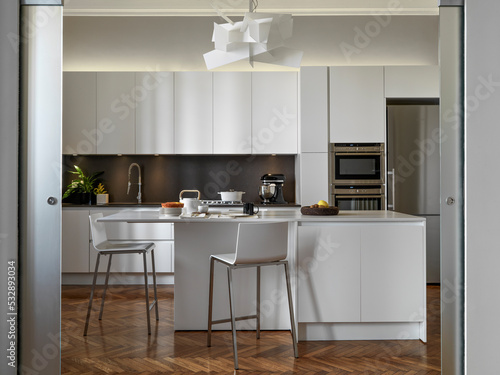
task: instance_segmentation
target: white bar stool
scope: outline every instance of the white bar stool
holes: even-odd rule
[[[238,369],[236,326],[235,321],[251,319],[256,319],[256,337],[260,338],[260,266],[284,265],[287,290],[294,355],[298,359],[297,338],[296,334],[288,264],[287,258],[288,236],[288,222],[267,223],[239,223],[236,245],[236,253],[210,255],[210,278],[208,324],[207,346],[211,346],[212,325],[222,323],[231,322],[234,360],[234,368]],[[257,277],[257,289],[256,314],[254,315],[236,317],[233,299],[233,293],[232,271],[236,268],[256,267]],[[214,264],[215,260],[227,266],[229,294],[230,319],[212,320],[214,275]]]
[[[95,268],[92,287],[89,301],[84,332],[85,337],[87,334],[93,299],[100,259],[100,255],[109,255],[106,275],[99,317],[100,321],[102,317],[105,299],[108,283],[111,264],[113,254],[143,254],[145,288],[148,334],[151,335],[150,311],[155,305],[156,320],[159,320],[158,308],[156,276],[154,254],[155,243],[136,243],[132,242],[124,243],[112,243],[108,242],[104,223],[96,221],[104,215],[101,213],[96,213],[89,216],[93,248],[98,252]],[[150,306],[149,297],[149,287],[146,255],[151,252],[153,282],[154,288],[154,300]]]

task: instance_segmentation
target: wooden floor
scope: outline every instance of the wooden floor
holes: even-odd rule
[[[207,374],[228,374],[234,372],[230,332],[214,332],[211,348],[206,347],[206,332],[173,332],[173,286],[163,286],[159,288],[160,304],[160,322],[152,321],[152,336],[147,336],[143,290],[142,286],[114,286],[109,289],[102,322],[98,320],[99,299],[95,300],[88,336],[84,338],[83,333],[87,303],[90,287],[74,286],[62,286],[62,374]],[[427,296],[428,342],[425,344],[418,340],[382,341],[333,341],[299,342],[299,359],[293,358],[290,332],[281,331],[263,331],[260,340],[255,340],[255,332],[238,332],[239,374],[375,374],[400,375],[440,374],[440,299],[438,286],[427,286]]]

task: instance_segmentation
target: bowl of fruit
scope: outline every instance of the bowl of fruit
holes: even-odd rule
[[[329,206],[329,205],[326,201],[322,200],[321,200],[316,204],[315,204],[308,206],[302,206],[301,209],[301,214],[306,215],[337,215],[339,212],[339,208],[335,206]]]

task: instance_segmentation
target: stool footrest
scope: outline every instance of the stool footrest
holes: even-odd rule
[[[155,300],[152,300],[154,301],[150,304],[149,309],[151,311],[153,307],[154,307],[157,302],[156,298]]]
[[[245,316],[237,317],[236,316],[235,321],[247,320],[252,319],[257,319],[257,315],[247,315],[249,316]],[[212,321],[211,324],[217,324],[231,322],[231,320],[229,317],[228,319],[224,319]]]

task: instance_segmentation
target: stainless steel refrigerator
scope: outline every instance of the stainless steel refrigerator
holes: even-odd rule
[[[440,146],[439,123],[439,104],[389,104],[387,108],[387,197],[388,209],[426,218],[426,241],[427,249],[426,253],[427,283],[440,283]]]

